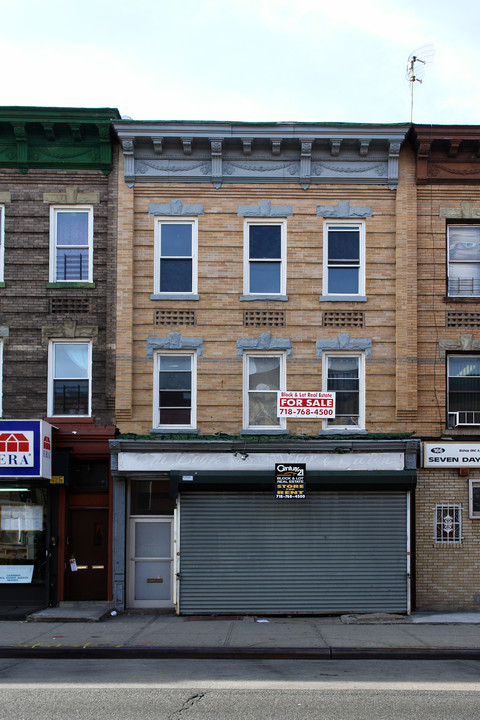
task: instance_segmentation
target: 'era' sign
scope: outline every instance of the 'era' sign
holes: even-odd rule
[[[314,419],[323,418],[335,418],[335,393],[331,392],[284,391],[277,392],[277,416],[281,417]]]
[[[6,420],[0,422],[0,477],[37,477],[50,478],[52,461],[52,426],[42,420]]]

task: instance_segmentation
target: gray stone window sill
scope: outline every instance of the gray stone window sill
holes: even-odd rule
[[[241,435],[288,435],[289,431],[286,429],[278,429],[267,428],[263,429],[241,429]]]
[[[335,428],[331,428],[323,429],[318,432],[318,436],[325,435],[340,435],[365,434],[369,434],[367,429],[358,428],[354,427],[350,428]]]
[[[367,302],[367,296],[353,295],[328,295],[326,296],[322,295],[318,297],[320,302]]]
[[[149,430],[149,434],[174,434],[178,435],[180,434],[184,435],[189,434],[197,434],[199,433],[198,429],[191,428],[185,427],[169,427],[165,428],[153,428]]]
[[[288,295],[279,295],[257,294],[248,294],[240,296],[240,301],[275,301],[288,302]]]
[[[200,299],[198,294],[188,293],[161,293],[159,294],[151,294],[150,297],[151,300],[176,300],[197,301]]]

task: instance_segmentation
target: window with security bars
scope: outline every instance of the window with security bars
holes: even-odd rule
[[[93,282],[93,259],[92,255],[93,243],[93,209],[89,207],[78,206],[68,207],[52,207],[50,220],[51,232],[50,282]]]
[[[457,504],[444,503],[435,505],[434,526],[434,542],[440,544],[457,544],[462,542],[462,504]]]
[[[448,296],[476,297],[480,296],[480,225],[450,225],[447,231],[448,255]]]
[[[448,427],[454,427],[462,425],[480,425],[480,355],[452,355],[447,358],[447,399]]]

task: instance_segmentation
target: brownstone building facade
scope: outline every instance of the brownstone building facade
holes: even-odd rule
[[[416,495],[416,572],[417,608],[422,609],[463,609],[478,610],[480,606],[480,523],[480,474],[477,468],[480,450],[480,363],[479,359],[480,343],[479,301],[480,297],[480,171],[479,150],[480,132],[477,126],[432,126],[414,125],[412,135],[413,146],[416,152],[418,285],[418,413],[415,429],[424,446]]]
[[[418,444],[411,434],[417,411],[416,323],[417,295],[416,210],[415,155],[404,142],[409,126],[197,123],[158,123],[123,121],[113,123],[122,145],[119,176],[117,310],[116,421],[121,434],[111,443],[114,484],[114,598],[119,608],[175,608],[180,613],[233,612],[337,612],[382,610],[408,612],[411,607],[412,492],[415,488]],[[290,411],[292,402],[311,393],[336,393],[336,414]],[[286,413],[276,406],[278,392],[287,394]]]
[[[0,575],[2,612],[22,612],[23,607],[38,607],[64,600],[105,600],[111,595],[111,526],[108,439],[114,436],[114,357],[115,251],[117,179],[114,164],[115,149],[110,122],[119,112],[108,109],[23,108],[5,107],[0,110],[0,174],[1,266],[0,336],[3,365],[2,436],[27,441],[30,430],[11,421],[37,419],[44,423],[43,454],[50,463],[48,472],[24,475],[24,470],[9,465],[21,461],[3,444],[0,477],[2,520],[0,535]]]

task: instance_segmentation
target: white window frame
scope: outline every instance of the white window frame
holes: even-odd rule
[[[66,283],[70,284],[79,283],[93,283],[93,243],[94,239],[93,226],[94,215],[92,206],[85,205],[59,206],[51,205],[50,211],[50,283]],[[57,215],[60,213],[68,213],[70,212],[84,212],[88,214],[88,235],[87,239],[88,245],[88,278],[70,280],[68,279],[57,279]],[[87,245],[81,245],[83,249]]]
[[[92,411],[92,342],[89,341],[66,338],[64,339],[52,340],[49,342],[48,355],[48,390],[47,413],[48,417],[91,417]],[[54,383],[55,379],[54,370],[55,347],[64,344],[71,344],[86,345],[88,348],[88,377],[80,379],[88,379],[88,410],[86,413],[69,415],[69,413],[65,414],[54,414]]]
[[[275,357],[280,359],[280,391],[286,391],[286,354],[281,352],[267,351],[252,351],[243,353],[243,428],[250,430],[256,430],[268,432],[272,430],[284,430],[286,427],[286,418],[282,416],[278,418],[278,424],[272,425],[250,425],[249,418],[249,393],[254,391],[249,390],[249,364],[250,358],[259,357]],[[278,391],[269,391],[274,392],[278,395]]]
[[[0,282],[4,282],[4,268],[5,246],[5,206],[0,204]]]
[[[473,499],[474,489],[476,489],[480,492],[480,478],[469,478],[469,518],[471,519],[480,520],[480,511],[474,511],[473,503]]]
[[[332,298],[338,297],[339,299],[344,297],[353,299],[365,296],[365,221],[358,221],[339,220],[334,222],[325,220],[323,224],[323,295]],[[359,261],[358,265],[346,265],[343,267],[358,267],[358,293],[353,293],[344,292],[336,293],[329,291],[329,265],[328,246],[329,230],[339,229],[338,228],[358,229],[359,235]]]
[[[433,539],[435,544],[440,545],[457,545],[461,544],[463,539],[462,514],[462,503],[439,503],[435,505],[434,514],[434,535]],[[457,512],[458,521],[456,523],[450,514]],[[447,527],[452,527],[452,535]],[[447,518],[450,518],[450,522],[446,523]]]
[[[197,353],[193,351],[172,350],[168,351],[159,350],[154,352],[153,410],[153,428],[168,431],[179,431],[196,429],[197,419]],[[191,360],[190,372],[191,374],[191,398],[190,423],[174,425],[170,424],[160,424],[160,413],[159,400],[160,384],[159,380],[160,366],[160,358],[166,356],[188,356]]]
[[[446,400],[447,422],[447,427],[472,426],[480,426],[480,402],[478,410],[462,410],[450,411],[450,380],[452,376],[450,373],[450,360],[460,358],[464,359],[466,364],[469,358],[474,358],[480,362],[480,355],[476,353],[463,354],[459,353],[451,353],[447,355],[446,368]],[[480,401],[480,392],[479,399]]]
[[[193,296],[197,295],[198,289],[198,218],[192,218],[186,219],[168,216],[169,217],[156,217],[154,229],[154,294],[159,296],[172,297]],[[177,258],[169,255],[169,259],[191,258],[192,262],[192,285],[190,291],[181,290],[177,292],[171,291],[162,291],[160,285],[161,244],[161,230],[163,225],[186,225],[191,226],[192,256],[182,255]]]
[[[327,419],[322,420],[322,428],[332,430],[356,430],[365,429],[365,354],[361,352],[351,352],[334,351],[330,352],[322,352],[322,391],[327,393],[328,383],[328,359],[332,357],[358,358],[359,390],[359,410],[358,425],[339,425],[329,424]]]
[[[286,295],[286,282],[287,274],[286,259],[287,237],[287,222],[285,219],[265,220],[258,218],[253,218],[244,220],[244,296],[259,297],[268,296],[274,298]],[[281,257],[278,259],[251,259],[249,250],[250,226],[261,226],[275,226],[280,227],[281,251]],[[270,262],[280,264],[280,287],[279,292],[274,293],[253,291],[250,288],[250,272],[251,264],[257,262]]]
[[[466,290],[470,284],[471,292],[453,292],[453,287],[451,292],[451,282],[453,286],[454,278],[451,278],[451,266],[460,265],[480,265],[480,260],[461,261],[461,259],[450,261],[450,230],[457,229],[475,228],[480,235],[480,224],[452,224],[447,225],[447,295],[450,297],[471,297],[480,298],[480,279],[475,281],[475,278],[464,278],[463,283]],[[459,286],[463,280],[459,277]]]

